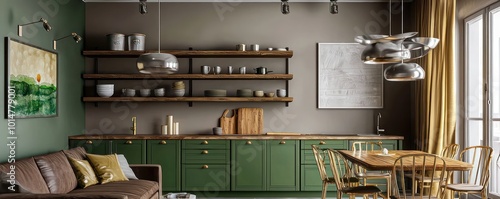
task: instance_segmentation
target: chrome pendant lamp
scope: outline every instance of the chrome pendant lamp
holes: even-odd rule
[[[174,55],[166,53],[161,53],[160,47],[161,41],[161,19],[160,0],[158,0],[158,53],[147,53],[140,55],[136,62],[137,63],[137,67],[140,73],[149,74],[155,74],[159,73],[166,74],[172,74],[178,72],[178,63],[177,59]]]

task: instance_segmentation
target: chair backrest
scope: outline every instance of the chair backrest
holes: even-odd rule
[[[446,146],[441,152],[440,156],[443,157],[455,159],[457,154],[458,154],[459,149],[459,145],[457,144],[451,144],[447,146]]]
[[[489,170],[492,157],[493,153],[493,148],[486,146],[472,146],[466,148],[461,152],[458,159],[464,162],[467,162],[473,165],[472,169],[468,171],[461,172],[461,182],[464,183],[471,184],[480,185],[486,188],[488,184],[490,173],[489,175]]]
[[[320,176],[321,180],[327,180],[328,178],[326,171],[324,159],[324,155],[320,154],[322,153],[322,151],[319,147],[315,145],[311,145],[312,147],[312,149],[316,162]]]
[[[357,142],[353,142],[351,146],[351,150],[356,151],[366,151],[381,150],[383,149],[382,142],[364,141],[355,141]]]
[[[402,156],[395,160],[392,173],[392,191],[394,196],[399,199],[404,198],[430,198],[432,197],[443,198],[444,196],[446,185],[446,163],[442,157],[432,154],[410,154]],[[426,193],[429,191],[422,191],[424,187],[424,183],[419,183],[415,186],[411,186],[419,177],[422,178],[422,173],[425,176],[434,176],[432,177],[427,177],[431,184],[425,184],[430,186],[429,190],[436,190],[436,193]],[[435,165],[443,165],[440,169]],[[442,190],[440,185],[445,186]]]
[[[330,167],[332,171],[336,186],[339,191],[346,187],[351,182],[348,182],[350,175],[350,169],[348,163],[340,153],[332,149],[328,149],[328,155],[329,159]]]

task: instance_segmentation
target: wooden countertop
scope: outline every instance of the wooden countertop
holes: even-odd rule
[[[146,134],[134,135],[128,135],[109,134],[105,135],[81,135],[69,136],[69,139],[76,140],[99,139],[117,139],[140,140],[156,139],[167,140],[197,140],[201,139],[206,140],[242,140],[287,140],[331,140],[374,140],[372,139],[381,140],[402,140],[405,138],[402,136],[394,136],[390,135],[386,136],[375,136],[349,135],[341,134],[337,135],[333,134],[310,134],[288,135],[150,135]]]

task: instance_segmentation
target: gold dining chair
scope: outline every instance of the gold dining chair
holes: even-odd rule
[[[447,158],[456,159],[456,155],[458,154],[459,149],[459,145],[457,144],[451,144],[447,146],[441,151],[441,152],[439,156],[445,158]],[[415,178],[416,182],[414,184],[415,187],[419,185],[420,184],[424,184],[420,187],[426,188],[430,188],[429,184],[432,181],[437,181],[435,180],[436,179],[432,180],[431,175],[427,174],[424,176],[421,174],[416,174]],[[447,178],[445,176],[444,182],[448,181],[447,180]]]
[[[461,193],[469,194],[470,193],[480,193],[483,199],[487,199],[487,188],[489,181],[490,174],[489,170],[493,152],[493,148],[486,146],[473,146],[466,148],[461,152],[459,156],[459,160],[469,163],[473,165],[473,169],[466,171],[460,171],[460,183],[454,184],[448,184],[446,189],[451,190],[451,196],[454,196],[454,192],[458,192],[459,197]]]
[[[391,187],[391,175],[389,172],[385,171],[368,171],[364,168],[361,166],[357,165],[353,165],[354,171],[355,176],[361,180],[363,185],[373,185],[377,186],[380,184],[371,184],[367,183],[367,180],[372,179],[385,179],[386,181],[386,186],[387,190],[386,195],[387,199],[390,193]],[[358,152],[379,150],[382,154],[382,142],[360,141],[356,141],[358,142],[353,142],[351,146],[351,150]]]
[[[373,199],[377,199],[381,191],[378,187],[372,185],[364,186],[349,186],[351,183],[348,178],[344,177],[349,170],[349,166],[347,162],[341,154],[336,151],[332,149],[328,149],[328,154],[330,165],[333,175],[335,184],[337,188],[337,199],[341,199],[343,194],[348,194],[350,199],[354,199],[356,195],[363,195],[363,198],[368,198],[369,195],[373,195]]]
[[[445,193],[446,183],[444,183],[446,179],[446,162],[442,157],[432,154],[410,154],[402,156],[395,160],[392,172],[392,181],[393,185],[392,187],[393,193],[390,198],[399,199],[411,199],[415,198],[424,199],[441,199],[445,197]],[[428,174],[430,176],[434,176],[434,178],[429,178],[428,187],[432,190],[434,189],[438,191],[434,194],[429,191],[423,191],[424,185],[423,183],[419,183],[416,187],[414,182],[415,182],[422,173]],[[437,165],[444,165],[440,168],[437,168]]]
[[[311,145],[318,169],[322,183],[322,199],[325,199],[326,197],[327,188],[329,184],[335,184],[335,179],[332,175],[331,177],[327,175],[326,169],[326,165],[324,160],[327,156],[326,152],[315,145]],[[350,174],[350,169],[346,169],[346,171],[342,176],[343,180],[348,183],[349,186],[357,186],[359,181],[357,178],[353,177],[351,173]]]

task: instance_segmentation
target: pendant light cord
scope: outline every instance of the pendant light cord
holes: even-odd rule
[[[159,27],[158,30],[158,53],[161,53],[160,47],[161,43],[161,13],[160,9],[161,5],[160,0],[158,0],[158,27]]]
[[[404,21],[403,23],[404,19],[404,11],[403,6],[404,8],[404,3],[403,1],[405,0],[401,0],[401,34],[405,33],[404,32]],[[404,59],[403,44],[404,40],[402,41],[401,42],[401,63],[404,63]]]
[[[392,36],[392,0],[390,0],[390,4],[389,17],[389,22],[390,20],[389,25],[389,30],[390,28],[389,32],[389,36]]]

